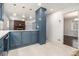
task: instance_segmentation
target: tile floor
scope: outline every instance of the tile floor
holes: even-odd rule
[[[12,50],[8,52],[8,56],[70,56],[75,55],[78,51],[78,50],[69,46],[57,43],[51,42],[52,43],[49,42],[47,43],[42,45],[36,44],[24,47]]]

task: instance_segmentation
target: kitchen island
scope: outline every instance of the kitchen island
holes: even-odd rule
[[[15,31],[10,31],[9,34],[9,45],[10,43],[9,47],[10,49],[14,49],[20,47],[26,46],[37,43],[38,39],[38,31],[36,30],[13,30]]]
[[[9,50],[11,50],[22,47],[30,45],[37,43],[38,39],[38,35],[37,37],[38,33],[38,31],[36,30],[1,30],[0,33],[0,43],[1,41],[0,46],[0,51],[4,51],[4,47],[5,43],[4,42],[4,38],[2,37],[6,37],[4,36],[8,34],[9,36],[7,37],[9,37],[7,42],[8,46],[7,48],[9,52]]]

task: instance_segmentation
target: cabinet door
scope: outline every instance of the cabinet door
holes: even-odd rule
[[[10,48],[14,48],[18,47],[22,45],[21,42],[21,32],[10,32],[10,36],[8,37],[10,37],[9,41],[10,45],[9,43]]]
[[[2,3],[0,3],[0,20],[2,20]]]
[[[37,43],[37,37],[38,39],[37,34],[38,36],[37,31],[33,31],[32,30],[31,35],[32,41],[31,39],[32,44]]]
[[[42,17],[42,21],[40,21],[39,34],[39,40],[40,44],[42,44],[46,42],[46,22],[45,17]]]
[[[31,44],[31,32],[29,31],[25,31],[27,32],[22,32],[22,41],[23,45],[26,45]]]
[[[0,39],[0,52],[4,51],[3,50],[3,39]]]

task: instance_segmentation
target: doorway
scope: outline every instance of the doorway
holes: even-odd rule
[[[78,11],[77,10],[75,11],[70,11],[64,14],[64,44],[65,44],[72,47],[77,48],[78,48],[78,19],[79,21],[78,16]]]

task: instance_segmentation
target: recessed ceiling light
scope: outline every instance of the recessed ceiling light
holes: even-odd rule
[[[13,16],[16,16],[16,13],[13,13]]]
[[[39,3],[38,2],[38,6],[41,6],[43,4]]]
[[[32,16],[30,16],[29,19],[32,19]]]
[[[25,18],[25,15],[22,15],[23,18]]]
[[[79,19],[77,18],[75,19],[74,20],[74,21],[78,21]]]
[[[53,11],[53,9],[50,9],[50,11]]]

